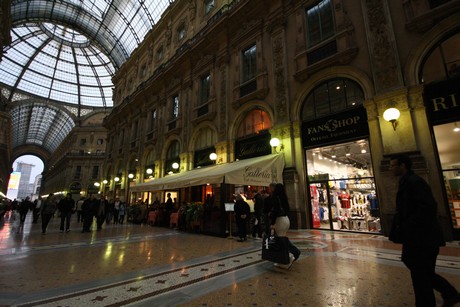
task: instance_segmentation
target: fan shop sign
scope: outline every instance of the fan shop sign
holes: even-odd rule
[[[302,139],[304,148],[308,148],[335,143],[346,140],[368,136],[369,132],[366,112],[364,108],[355,109],[337,114],[331,117],[328,117],[302,123]]]

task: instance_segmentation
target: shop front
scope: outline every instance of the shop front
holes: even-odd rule
[[[454,240],[460,239],[460,140],[460,78],[448,79],[450,80],[430,84],[425,86],[424,93],[424,100],[427,111],[428,118],[433,131],[434,138],[439,159],[439,164],[442,171],[445,195],[449,209],[452,225]]]
[[[369,134],[366,110],[362,106],[327,116],[303,122],[302,127],[302,140],[305,153],[307,173],[306,178],[307,182],[308,206],[311,212],[311,224],[313,228],[346,231],[372,232],[381,233],[380,212],[374,176],[369,143]]]
[[[204,232],[215,235],[223,236],[228,235],[230,230],[231,212],[227,211],[225,204],[233,202],[233,195],[237,192],[246,194],[249,200],[255,187],[266,187],[273,182],[282,182],[282,177],[284,166],[284,158],[282,154],[270,154],[262,156],[240,160],[229,163],[220,164],[203,167],[180,173],[174,173],[158,179],[132,186],[130,190],[134,193],[176,193],[179,203],[197,204],[202,210],[201,214],[202,220],[199,227]]]

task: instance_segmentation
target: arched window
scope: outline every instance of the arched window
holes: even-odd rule
[[[210,127],[200,129],[199,134],[195,142],[194,163],[194,167],[199,167],[204,166],[211,165],[216,162],[210,159],[209,155],[216,152],[215,147],[216,140],[217,138],[215,133]]]
[[[200,129],[199,134],[195,142],[195,150],[198,150],[207,148],[212,147],[215,145],[216,141],[216,135],[212,129],[208,128],[204,128]]]
[[[302,120],[304,121],[311,120],[350,109],[362,105],[364,101],[364,94],[359,84],[352,80],[341,78],[337,78],[326,81],[315,87],[307,97],[302,108]]]
[[[178,172],[179,170],[178,168],[174,168],[173,165],[175,163],[180,163],[180,145],[178,141],[173,141],[170,145],[168,149],[166,157],[165,170],[165,174],[167,174],[171,172]]]
[[[238,130],[237,134],[237,138],[241,138],[254,135],[264,130],[268,130],[272,125],[270,118],[267,112],[259,109],[254,109],[249,112],[241,123]]]
[[[460,52],[457,51],[460,43],[460,33],[457,33],[444,40],[434,47],[424,60],[421,69],[419,78],[421,83],[430,83],[447,80],[448,79],[460,77]]]

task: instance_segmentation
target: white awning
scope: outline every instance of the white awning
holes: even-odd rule
[[[284,167],[284,156],[281,154],[272,154],[270,155],[237,161],[230,163],[215,165],[201,168],[181,173],[168,175],[164,177],[147,182],[134,185],[130,189],[131,192],[139,192],[154,191],[172,189],[209,184],[223,183],[259,186],[267,186],[273,182],[282,182],[282,175]]]

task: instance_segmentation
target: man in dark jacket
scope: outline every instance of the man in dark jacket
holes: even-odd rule
[[[440,292],[444,300],[444,306],[452,306],[460,301],[460,295],[457,291],[446,279],[435,273],[436,260],[439,252],[439,247],[445,245],[440,225],[437,219],[437,204],[429,186],[423,179],[412,171],[412,162],[407,155],[398,155],[391,158],[390,169],[395,176],[400,176],[398,190],[396,198],[396,213],[389,239],[396,243],[402,243],[402,261],[410,271],[415,295],[416,306],[436,306],[433,289]]]
[[[62,199],[58,204],[58,208],[60,212],[61,217],[60,230],[61,233],[64,232],[64,222],[65,224],[65,231],[68,232],[70,231],[70,222],[71,216],[75,208],[75,202],[72,198],[71,194],[69,193],[68,193],[65,198]]]
[[[236,197],[236,201],[234,207],[235,218],[238,229],[238,235],[239,237],[238,242],[242,242],[247,240],[247,222],[249,218],[250,210],[250,208],[248,204],[244,199],[241,194],[237,194]]]

